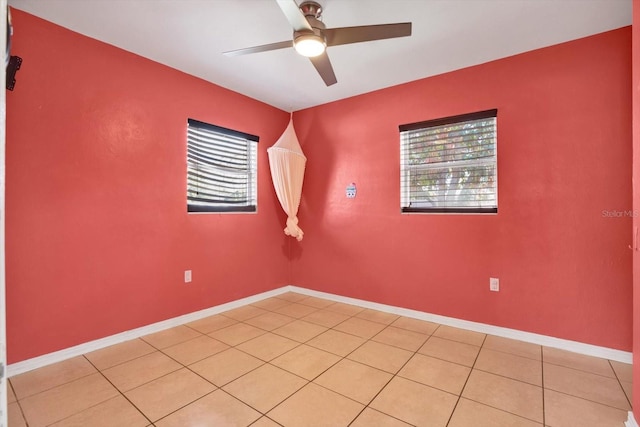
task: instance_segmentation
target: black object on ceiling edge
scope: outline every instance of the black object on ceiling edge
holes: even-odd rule
[[[22,62],[22,58],[15,56],[11,56],[7,67],[6,74],[6,89],[13,91],[15,86],[16,81],[15,76],[16,72],[20,69]]]

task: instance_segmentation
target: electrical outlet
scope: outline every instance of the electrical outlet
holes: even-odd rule
[[[493,291],[498,292],[499,290],[499,279],[497,278],[490,278],[490,291]]]
[[[190,270],[185,270],[184,275],[184,282],[186,283],[190,283],[192,280],[192,271]]]

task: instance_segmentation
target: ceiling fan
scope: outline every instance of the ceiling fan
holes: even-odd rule
[[[258,46],[224,52],[225,56],[234,56],[294,47],[299,54],[308,57],[327,86],[338,83],[326,50],[327,47],[348,44],[392,38],[410,36],[412,23],[401,23],[333,28],[326,28],[322,20],[322,6],[314,1],[304,1],[298,6],[294,0],[276,0],[293,29],[293,40],[279,42]]]

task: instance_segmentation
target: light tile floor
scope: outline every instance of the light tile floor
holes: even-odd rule
[[[201,320],[113,346],[10,378],[9,427],[75,426],[164,427],[284,426],[289,427],[340,426],[525,427],[545,426],[622,427],[631,406],[631,365],[431,323],[294,293],[287,293]]]

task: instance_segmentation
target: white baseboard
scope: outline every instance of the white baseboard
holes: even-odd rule
[[[7,376],[11,377],[35,369],[126,341],[197,320],[291,291],[306,295],[349,304],[450,326],[556,348],[587,355],[627,363],[632,363],[632,353],[528,332],[485,324],[393,306],[312,290],[291,285],[283,287],[213,307],[173,318],[85,343],[65,349],[12,364],[7,366]],[[634,424],[627,423],[627,427],[639,427],[630,412],[629,418]]]
[[[393,306],[307,289],[290,285],[289,290],[303,294],[381,311],[455,327],[498,336],[565,350],[582,354],[632,364],[633,353],[564,339],[563,339],[512,329],[449,317]]]
[[[217,314],[284,293],[289,291],[289,286],[280,288],[233,301],[206,309],[169,319],[138,328],[113,335],[33,358],[7,365],[7,378],[38,368],[84,354],[146,335],[157,332]]]
[[[625,423],[625,427],[640,427],[638,423],[636,421],[634,417],[633,412],[629,411],[628,414],[628,419]]]

